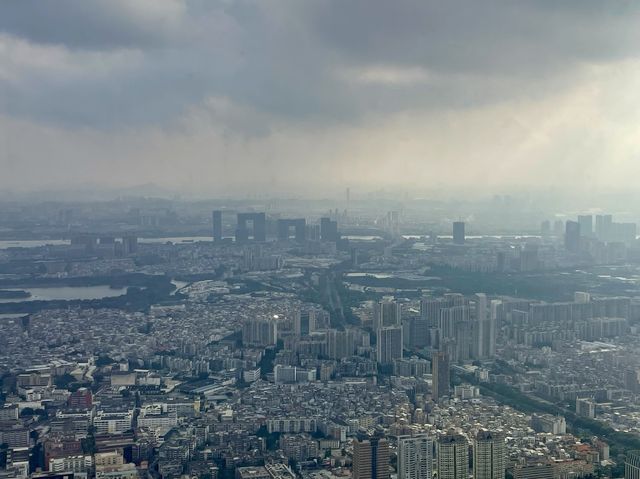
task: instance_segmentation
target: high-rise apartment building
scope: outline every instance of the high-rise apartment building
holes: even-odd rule
[[[578,215],[578,223],[580,226],[580,232],[581,236],[587,237],[591,237],[593,234],[593,215]]]
[[[437,443],[437,467],[439,479],[468,479],[469,467],[469,448],[468,443],[465,437],[457,434],[449,434],[440,438]]]
[[[413,436],[402,436],[398,437],[397,467],[398,467],[398,479],[431,479],[433,474],[433,441],[426,433]]]
[[[353,464],[352,479],[388,479],[390,475],[389,472],[389,446],[388,442],[385,438],[378,436],[360,437],[354,440],[353,445]]]
[[[625,462],[625,479],[640,479],[640,450],[636,450],[627,452]]]
[[[565,227],[565,247],[567,251],[574,252],[578,252],[580,247],[580,223],[573,221],[567,221]]]
[[[474,295],[475,307],[475,315],[472,330],[472,342],[471,355],[473,359],[485,359],[495,356],[496,328],[495,321],[493,321],[489,309],[487,298],[484,293],[478,293]]]
[[[485,431],[479,431],[474,440],[473,447],[473,475],[474,479],[504,479],[506,467],[506,448],[504,436],[500,433]]]
[[[268,346],[277,344],[278,332],[278,328],[277,319],[250,318],[243,323],[242,334],[243,345]]]
[[[332,329],[326,332],[327,354],[331,359],[342,359],[353,355],[355,351],[355,335],[352,329],[340,330]]]
[[[374,332],[383,327],[394,326],[398,326],[402,324],[401,309],[401,304],[400,304],[393,300],[384,300],[379,302],[375,303],[374,308],[373,327]]]
[[[377,360],[380,365],[392,365],[394,359],[401,359],[403,356],[403,333],[402,326],[389,326],[377,330]]]
[[[609,241],[610,239],[613,221],[612,215],[597,215],[595,225],[595,234],[597,238],[601,241]]]

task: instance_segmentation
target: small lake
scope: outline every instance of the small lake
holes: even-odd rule
[[[6,288],[2,289],[9,290],[22,290],[31,293],[31,296],[27,298],[0,298],[0,303],[8,303],[32,301],[71,300],[89,300],[120,296],[126,294],[128,288],[112,288],[107,285],[100,285],[98,286],[82,286],[44,287]]]

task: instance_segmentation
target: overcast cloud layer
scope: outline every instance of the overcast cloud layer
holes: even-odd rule
[[[348,185],[360,187],[463,188],[476,191],[530,187],[569,187],[583,191],[633,186],[640,171],[640,4],[634,1],[558,0],[433,0],[217,1],[207,0],[19,0],[0,3],[0,188],[17,189],[57,188],[82,185],[127,186],[151,182],[176,190],[225,195],[253,191],[322,194]]]

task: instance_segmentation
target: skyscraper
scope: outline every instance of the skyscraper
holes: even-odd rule
[[[613,221],[612,215],[597,215],[595,225],[595,234],[597,238],[601,241],[610,241],[611,237],[611,233]]]
[[[460,221],[453,223],[453,243],[457,245],[463,245],[465,242],[465,223]]]
[[[640,451],[638,450],[627,452],[625,462],[625,479],[640,479]]]
[[[377,330],[377,360],[380,365],[392,365],[394,359],[401,359],[403,356],[403,341],[402,326],[389,326]]]
[[[320,236],[322,241],[333,242],[337,242],[339,239],[338,228],[337,221],[332,220],[328,217],[324,217],[320,219]]]
[[[565,228],[565,247],[567,251],[574,252],[578,252],[580,247],[580,223],[573,221],[567,221]]]
[[[213,240],[217,242],[222,240],[223,236],[222,229],[222,211],[218,210],[214,210],[212,213],[213,236]]]
[[[469,459],[468,442],[463,436],[455,434],[449,434],[438,439],[437,461],[438,479],[468,479],[469,465]]]
[[[499,313],[502,308],[502,300],[491,300],[490,307],[490,312],[489,314],[490,318],[489,349],[488,353],[489,357],[495,357],[496,352],[496,348],[498,325],[498,317]]]
[[[400,304],[393,300],[384,299],[386,300],[375,303],[374,310],[373,327],[375,332],[382,327],[393,326],[397,326],[402,324],[401,311],[401,304]]]
[[[504,436],[500,433],[485,431],[479,431],[474,441],[473,448],[473,475],[474,479],[504,479],[506,466],[506,449]]]
[[[593,234],[593,215],[578,215],[578,222],[580,226],[580,234],[585,237],[591,237]]]
[[[551,224],[549,220],[545,220],[541,222],[541,229],[540,227],[541,236],[546,237],[550,235],[551,233]]]
[[[433,441],[426,433],[413,436],[402,436],[398,437],[397,467],[398,467],[398,479],[432,479],[433,457]]]
[[[236,242],[240,243],[248,241],[250,237],[257,242],[266,242],[266,217],[265,213],[238,213],[237,216]],[[251,235],[249,233],[248,225],[250,222],[252,226]]]
[[[136,236],[127,236],[122,238],[123,246],[123,251],[125,255],[136,253],[138,249],[138,240]]]
[[[432,394],[434,399],[437,400],[441,397],[450,395],[450,378],[449,361],[445,352],[435,352],[432,356]]]
[[[434,328],[438,327],[440,316],[440,311],[444,308],[449,307],[448,303],[446,299],[438,298],[439,299],[431,298],[423,298],[420,303],[420,314],[421,318],[427,321],[429,327]]]
[[[389,479],[389,448],[388,441],[384,438],[379,436],[365,437],[361,436],[353,440],[353,464],[352,479]]]
[[[472,341],[472,357],[475,359],[483,359],[489,356],[490,338],[490,324],[488,316],[487,303],[487,296],[483,293],[478,293],[474,295],[475,303],[475,320],[473,324]]]
[[[330,329],[326,334],[327,354],[331,359],[340,359],[348,357],[354,354],[356,346],[355,343],[355,336],[353,330],[349,329],[339,331],[341,330]]]
[[[297,219],[277,219],[277,226],[278,240],[283,241],[288,241],[290,238],[290,230],[294,228],[295,241],[302,242],[306,240],[306,220],[302,217]]]

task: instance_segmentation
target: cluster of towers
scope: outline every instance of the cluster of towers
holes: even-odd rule
[[[309,225],[305,218],[280,218],[276,220],[276,232],[278,241],[288,241],[292,239],[297,242],[303,242],[307,240],[318,240],[330,242],[337,242],[340,238],[337,221],[327,217],[322,217],[319,224]],[[234,235],[236,243],[259,242],[265,242],[267,238],[267,218],[265,212],[251,212],[249,213],[237,213]],[[217,242],[223,241],[224,237],[223,211],[217,210],[212,212],[213,240]]]
[[[432,479],[435,466],[438,478],[445,479],[468,479],[470,470],[472,470],[474,479],[504,479],[506,467],[506,447],[504,434],[482,430],[475,435],[472,442],[472,464],[470,468],[470,451],[468,439],[461,434],[449,433],[434,441],[432,437],[426,434],[418,434],[397,437],[397,479]],[[390,478],[389,465],[390,449],[388,440],[380,434],[360,435],[353,442],[353,479],[386,479]]]

